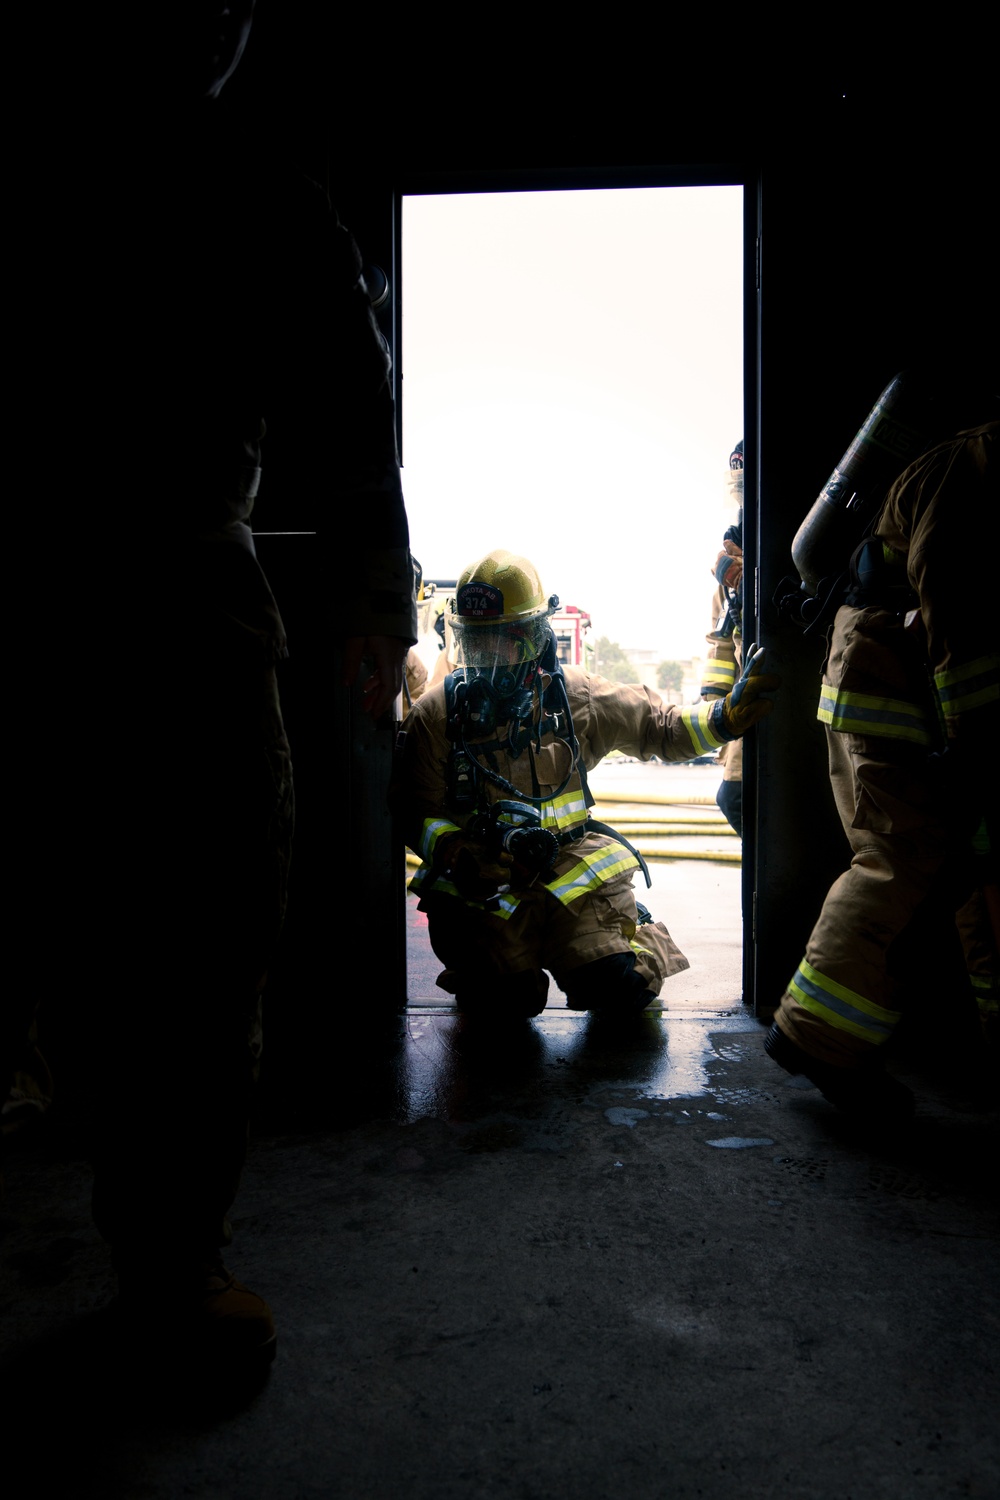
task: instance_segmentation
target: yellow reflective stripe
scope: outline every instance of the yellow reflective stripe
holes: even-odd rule
[[[567,905],[580,896],[598,888],[604,883],[617,875],[638,867],[637,860],[621,845],[614,844],[583,855],[576,865],[552,882],[547,883],[546,887],[558,900]]]
[[[727,741],[716,733],[712,725],[713,712],[716,703],[684,706],[680,712],[680,718],[695,748],[691,755],[699,755],[718,748]]]
[[[542,825],[549,828],[554,827],[565,830],[586,821],[588,813],[585,797],[582,788],[572,791],[542,805]]]
[[[460,832],[459,826],[446,819],[440,818],[429,818],[424,821],[419,842],[419,846],[415,851],[423,860],[428,861],[432,859],[435,847],[441,838],[452,833]]]
[[[702,693],[711,690],[720,690],[723,696],[731,689],[735,682],[736,671],[735,663],[719,659],[710,659],[706,662],[703,674]]]
[[[605,882],[638,866],[637,860],[621,845],[613,844],[584,854],[568,872],[544,887],[566,906],[580,896],[597,889]],[[483,909],[503,920],[510,919],[522,898],[513,891],[502,892],[488,902],[470,901],[462,895],[448,878],[440,875],[432,879],[432,866],[426,861],[412,877],[408,888],[416,894],[426,889],[455,896],[467,905]]]
[[[1000,671],[1000,659],[995,655],[986,655],[954,668],[946,669],[935,673],[935,682],[939,690],[951,684],[965,681],[972,677],[990,673],[996,677]]]
[[[436,879],[432,878],[433,872],[432,864],[425,862],[418,869],[413,876],[409,884],[409,890],[415,893],[421,893],[426,888],[433,889],[435,893],[443,893],[462,899],[456,886],[445,876],[439,875]]]
[[[816,717],[835,731],[892,738],[923,744],[931,743],[926,717],[921,707],[905,700],[850,692],[823,684]]]
[[[424,862],[417,870],[408,884],[408,890],[415,894],[425,894],[432,891],[435,895],[444,894],[454,897],[468,907],[489,912],[507,919],[513,912],[520,898],[508,892],[494,898],[488,903],[463,896],[453,882],[446,876],[438,874],[434,879],[432,865]]]
[[[505,892],[490,903],[489,910],[490,914],[505,920],[510,919],[520,902],[520,897],[510,892]]]
[[[934,682],[942,708],[947,715],[962,713],[1000,699],[1000,657],[993,655],[981,657],[957,667],[934,673]]]
[[[878,1045],[884,1043],[899,1020],[899,1012],[881,1006],[818,971],[804,959],[787,987],[801,1006],[831,1026]]]
[[[993,975],[980,975],[970,974],[969,977],[979,1012],[981,1016],[988,1017],[1000,1011],[1000,977]]]

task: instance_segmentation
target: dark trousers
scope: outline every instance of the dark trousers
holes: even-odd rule
[[[72,825],[65,897],[68,906],[69,959],[40,1005],[41,1041],[51,1050],[57,1097],[82,1121],[94,1166],[94,1217],[120,1264],[131,1257],[202,1255],[229,1238],[227,1214],[237,1189],[245,1154],[251,1093],[261,1051],[261,996],[284,914],[293,818],[291,759],[281,717],[274,672],[255,651],[222,638],[183,661],[171,654],[151,658],[141,684],[108,715],[113,732],[84,747],[75,768],[67,813]]]

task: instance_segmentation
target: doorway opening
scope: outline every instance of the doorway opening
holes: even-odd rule
[[[568,617],[556,626],[565,658],[603,676],[643,684],[670,702],[695,702],[704,679],[706,637],[717,624],[714,566],[726,527],[737,521],[729,460],[744,427],[744,187],[731,185],[403,195],[402,206],[402,451],[411,547],[426,580],[418,651],[430,676],[444,668],[436,617],[463,567],[495,546],[529,556]],[[723,771],[717,764],[644,764],[616,754],[589,776],[602,816],[639,845],[671,856],[650,859],[651,890],[636,872],[636,896],[666,925],[692,964],[665,984],[662,1001],[730,1002],[740,994],[742,954],[740,843],[714,803]],[[450,1006],[414,895],[407,895],[408,1004],[412,1008]],[[566,1003],[552,986],[549,1007]]]

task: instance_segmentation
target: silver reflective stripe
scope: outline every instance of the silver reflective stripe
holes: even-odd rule
[[[712,719],[715,703],[684,706],[680,712],[680,717],[695,748],[693,754],[701,754],[718,748],[727,741],[716,734],[712,726]]]
[[[542,804],[542,825],[549,828],[556,827],[562,832],[587,820],[588,812],[583,790],[581,788]]]
[[[899,1019],[899,1012],[880,1006],[818,971],[804,959],[787,987],[789,991],[803,1008],[832,1026],[877,1045],[884,1043],[891,1034]]]
[[[425,861],[418,869],[409,882],[409,890],[414,893],[421,894],[433,889],[437,893],[444,893],[459,897],[459,892],[452,882],[445,876],[441,875],[434,879],[432,865]]]
[[[409,882],[408,889],[411,893],[425,895],[432,893],[436,895],[444,894],[460,900],[465,906],[486,910],[485,902],[470,899],[462,895],[454,883],[446,876],[438,874],[435,879],[432,867],[429,863],[423,863]]]
[[[934,673],[934,682],[944,713],[951,715],[959,714],[995,701],[1000,697],[1000,657],[995,655],[978,658],[960,667]]]
[[[416,851],[424,861],[428,861],[432,859],[435,847],[440,838],[448,834],[460,832],[459,826],[446,819],[425,819],[421,833],[420,846]]]
[[[585,853],[572,869],[556,880],[547,884],[546,888],[564,904],[568,904],[582,895],[597,888],[608,880],[621,873],[638,867],[637,860],[620,845],[616,845],[589,853]]]
[[[824,685],[821,692],[817,715],[818,720],[837,732],[879,736],[930,745],[931,737],[924,712],[918,705],[894,698],[854,693]]]
[[[702,692],[709,690],[721,690],[723,696],[734,686],[736,673],[735,662],[728,662],[724,660],[711,659],[706,662],[703,675]]]
[[[970,981],[980,1013],[985,1016],[991,1015],[1000,1010],[1000,979],[996,976],[969,975]]]

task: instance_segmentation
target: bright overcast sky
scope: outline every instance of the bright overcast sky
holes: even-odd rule
[[[525,554],[537,564],[547,590],[591,613],[595,634],[672,659],[703,654],[715,585],[710,571],[729,520],[724,482],[730,451],[743,433],[742,350],[742,187],[716,187],[404,197],[403,206],[403,478],[413,551],[428,578],[455,577],[469,562],[498,545]]]

